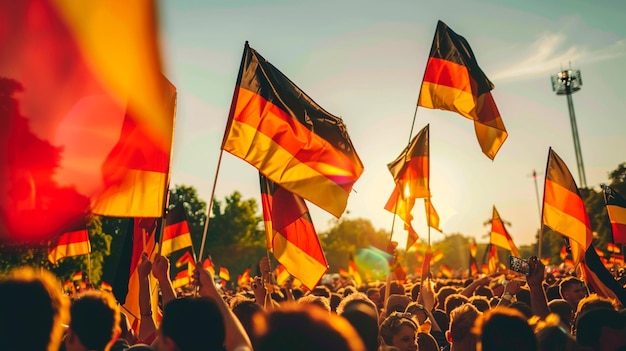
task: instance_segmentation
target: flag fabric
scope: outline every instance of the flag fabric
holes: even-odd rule
[[[53,264],[57,264],[59,260],[63,258],[89,254],[91,252],[91,248],[88,234],[88,230],[86,228],[64,233],[58,239],[54,247],[49,250],[48,257],[49,261]]]
[[[605,267],[597,253],[593,244],[591,244],[585,253],[584,259],[582,260],[580,265],[583,273],[584,280],[591,291],[596,293],[601,296],[614,299],[619,301],[621,305],[626,304],[626,290],[620,283],[616,281],[612,274]]]
[[[173,127],[172,85],[166,86],[162,76],[155,2],[147,0],[129,2],[101,0],[89,1],[66,1],[22,0],[0,2],[0,21],[3,25],[0,51],[7,54],[0,63],[0,85],[8,98],[3,104],[3,130],[0,139],[0,241],[41,242],[59,235],[85,222],[85,215],[92,208],[95,214],[127,216],[161,216],[167,183]]]
[[[550,257],[543,257],[545,258],[541,258],[540,260],[544,266],[548,266],[550,262]]]
[[[411,142],[396,159],[387,165],[387,166],[393,177],[395,183],[400,191],[400,195],[406,198],[430,198],[429,177],[429,125],[426,125],[412,140]]]
[[[565,245],[562,246],[559,256],[560,255],[561,260],[565,260],[568,255],[567,249]]]
[[[404,229],[407,230],[407,238],[406,251],[413,247],[419,238],[418,234],[412,225],[413,215],[410,213],[414,205],[415,199],[411,198],[405,198],[400,195],[399,189],[396,185],[384,208],[389,211],[399,216],[402,220],[404,225]]]
[[[542,220],[543,224],[558,233],[570,239],[569,244],[571,248],[572,258],[576,266],[581,261],[592,240],[592,232],[589,218],[582,199],[575,182],[568,168],[558,155],[550,147],[544,187],[543,208]]]
[[[248,286],[251,279],[250,275],[251,269],[250,267],[247,267],[245,271],[241,274],[239,276],[237,282],[240,287]]]
[[[187,263],[191,263],[195,266],[195,260],[191,251],[187,250],[177,259],[175,263],[175,267],[179,268],[185,266],[186,268],[187,264]]]
[[[505,225],[498,212],[495,206],[493,206],[493,211],[491,224],[490,243],[510,251],[513,256],[517,257],[521,257],[518,249],[513,242],[512,238],[506,229]]]
[[[425,249],[424,256],[424,260],[422,264],[422,266],[421,277],[422,281],[428,277],[430,273],[430,265],[433,254],[431,245],[429,244],[428,244]]]
[[[177,273],[173,280],[172,281],[172,287],[175,289],[181,288],[190,284],[191,284],[192,280],[193,273],[194,267],[195,267],[193,263],[189,262],[187,262],[187,268]]]
[[[102,281],[100,285],[100,290],[108,292],[112,292],[112,287],[109,283]]]
[[[214,264],[212,261],[211,257],[207,257],[203,262],[203,268],[208,271],[211,275],[213,277],[215,277],[215,269]]]
[[[83,275],[82,271],[81,271],[74,273],[71,278],[72,281],[82,281],[83,279]]]
[[[626,244],[626,200],[610,186],[604,186],[604,196],[607,212],[610,220],[613,238],[614,243]]]
[[[363,285],[363,281],[355,261],[353,255],[351,254],[350,253],[348,267],[348,272],[351,278],[354,279],[355,284],[359,287]]]
[[[408,231],[408,235],[406,251],[414,245],[418,238],[417,233],[412,225],[412,221],[413,217],[411,213],[416,199],[421,197],[426,198],[430,197],[429,180],[429,125],[427,125],[413,138],[411,142],[396,159],[387,165],[393,177],[395,185],[391,195],[384,208],[389,211],[399,216],[404,221],[404,229]],[[432,219],[427,217],[428,220]]]
[[[429,198],[425,198],[424,200],[426,216],[428,226],[439,231],[439,232],[443,232],[442,231],[439,226],[440,226],[440,218],[437,212],[432,204],[432,200]]]
[[[477,257],[477,247],[476,242],[472,240],[470,243],[469,252],[470,250],[469,259],[469,275],[473,277],[474,276],[475,276],[479,273],[476,255]]]
[[[451,268],[444,264],[443,263],[440,267],[440,272],[443,277],[448,278],[452,278],[453,273]]]
[[[174,252],[188,247],[192,247],[192,240],[190,231],[184,208],[181,203],[170,210],[168,212],[166,216],[166,225],[163,231],[163,235],[161,247],[161,255],[166,256]]]
[[[442,250],[438,250],[438,251],[433,253],[433,255],[431,259],[431,263],[434,263],[432,264],[439,262],[442,258],[443,260],[444,254]]]
[[[276,283],[278,286],[282,286],[287,280],[290,276],[289,272],[288,272],[282,264],[280,264],[276,267],[275,272],[275,279]]]
[[[227,268],[222,266],[219,271],[219,277],[223,280],[230,281],[230,276],[229,272]]]
[[[291,275],[299,279],[309,289],[315,288],[322,277],[328,271],[328,265],[320,242],[310,217],[308,209],[303,199],[297,195],[271,181],[260,173],[261,196],[268,247],[272,252],[277,261],[283,265]]]
[[[327,112],[317,104],[281,72],[266,60],[246,42],[233,98],[222,149],[248,162],[272,181],[339,218],[345,209],[349,193],[363,171],[363,165],[353,146],[342,119]]]
[[[417,105],[428,108],[452,111],[474,121],[475,132],[483,153],[492,160],[508,136],[499,112],[491,93],[494,86],[480,68],[469,44],[465,38],[455,33],[443,21],[439,21],[437,26],[426,68]]]
[[[609,242],[608,244],[607,242],[607,248],[606,248],[608,252],[615,253],[619,254],[621,251],[619,247],[613,243]]]

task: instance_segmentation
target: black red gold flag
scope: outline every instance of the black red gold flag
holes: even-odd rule
[[[476,242],[472,240],[470,243],[469,252],[469,276],[472,277],[476,276],[479,272],[476,255],[477,255],[477,247]]]
[[[393,177],[395,184],[394,189],[384,208],[389,211],[399,216],[404,221],[404,227],[408,232],[408,236],[406,250],[413,246],[418,239],[418,235],[412,225],[412,221],[413,217],[411,213],[415,203],[415,199],[421,197],[426,198],[430,197],[429,180],[429,125],[427,125],[413,138],[411,142],[396,159],[387,165]],[[430,224],[431,218],[427,217]]]
[[[494,205],[493,208],[492,219],[491,224],[490,243],[510,251],[511,255],[516,257],[520,257],[520,253],[513,241],[505,226],[503,221]]]
[[[474,121],[476,135],[483,153],[492,160],[508,136],[497,107],[491,93],[494,86],[480,68],[469,44],[465,38],[455,33],[443,21],[438,21],[437,27],[428,60],[418,101],[418,105],[428,108],[447,110],[459,113],[463,116]]]
[[[163,200],[167,187],[173,127],[171,86],[164,86],[157,30],[155,1],[141,0],[131,2],[102,0],[76,1],[25,0],[0,2],[0,19],[2,36],[0,52],[7,53],[0,62],[0,86],[3,96],[0,106],[2,125],[0,136],[0,241],[44,242],[85,222],[85,215],[90,212],[107,215],[158,217],[163,215]]]
[[[76,230],[64,233],[59,237],[54,246],[49,250],[48,257],[49,261],[53,264],[57,264],[58,261],[63,258],[89,254],[91,252],[91,248],[87,228],[81,228]]]
[[[584,280],[591,291],[605,297],[618,300],[622,305],[626,304],[626,289],[618,282],[615,279],[602,262],[596,251],[595,247],[592,243],[587,249],[583,260],[582,260],[580,265],[582,269]]]
[[[352,279],[354,279],[355,284],[359,287],[363,284],[363,280],[357,266],[353,256],[352,254],[349,255],[348,272],[349,274]]]
[[[626,244],[626,200],[610,186],[604,186],[604,197],[607,211],[611,224],[613,239],[614,243]]]
[[[290,274],[298,279],[309,289],[314,289],[328,269],[328,265],[320,242],[310,217],[306,204],[302,198],[271,181],[260,173],[261,196],[268,247],[272,252],[277,261],[283,265]]]
[[[558,155],[550,147],[547,166],[544,189],[542,219],[542,223],[554,231],[570,239],[569,241],[571,249],[572,259],[576,265],[582,260],[588,247],[591,245],[592,237],[592,232],[588,215],[581,196],[574,180],[568,168]]]
[[[289,191],[309,201],[339,218],[346,208],[348,196],[354,184],[363,172],[363,165],[353,146],[343,120],[327,112],[316,103],[280,71],[266,60],[246,43],[223,142],[222,149],[248,162],[269,179]]]
[[[180,204],[169,210],[166,216],[166,224],[162,234],[161,255],[165,256],[175,251],[188,247],[192,247],[192,240],[190,231],[184,207]]]

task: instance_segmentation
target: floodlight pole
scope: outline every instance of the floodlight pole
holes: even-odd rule
[[[574,108],[572,96],[573,93],[581,89],[582,83],[580,72],[580,70],[564,70],[553,75],[552,76],[552,86],[557,95],[566,95],[567,99],[569,113],[576,158],[579,178],[579,187],[583,188],[587,188],[586,178],[580,143]]]

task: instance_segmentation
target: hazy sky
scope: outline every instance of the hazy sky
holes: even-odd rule
[[[342,117],[365,169],[350,195],[345,218],[369,218],[377,229],[392,230],[393,215],[382,208],[395,186],[386,165],[397,157],[409,141],[411,124],[416,115],[414,134],[429,123],[430,127],[431,192],[445,233],[461,233],[486,243],[490,227],[484,225],[495,205],[503,219],[512,222],[508,229],[517,245],[531,244],[540,225],[538,200],[531,172],[538,171],[537,186],[541,202],[548,149],[550,145],[567,164],[577,182],[578,176],[566,97],[553,94],[549,75],[569,66],[582,72],[583,87],[573,97],[588,186],[597,188],[608,179],[607,174],[626,160],[626,97],[624,91],[626,59],[626,3],[620,0],[494,1],[483,0],[405,1],[334,0],[302,1],[200,1],[160,1],[163,48],[167,76],[178,88],[178,102],[171,185],[194,185],[207,203],[217,175],[216,198],[222,200],[236,189],[246,198],[256,198],[260,203],[258,171],[244,161],[224,152],[219,172],[215,172],[245,40],[328,112]],[[493,162],[483,155],[476,139],[472,122],[452,112],[420,108],[415,112],[421,81],[438,19],[468,40],[484,72],[496,86],[492,92],[509,135]],[[334,217],[309,203],[312,217],[318,232],[327,229]],[[422,239],[428,236],[421,199],[413,209],[414,225]],[[403,249],[406,237],[399,220],[395,220],[394,237]],[[431,230],[431,241],[441,240],[444,234]]]

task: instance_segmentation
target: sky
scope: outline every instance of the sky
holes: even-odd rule
[[[414,226],[421,238],[435,242],[455,232],[487,243],[493,205],[505,221],[511,222],[508,230],[517,246],[532,244],[540,224],[540,206],[549,147],[563,159],[579,184],[566,96],[554,94],[549,76],[565,68],[581,69],[583,88],[572,96],[588,186],[597,189],[608,180],[608,173],[626,160],[626,101],[622,84],[626,78],[626,3],[620,0],[565,0],[548,1],[478,0],[408,1],[332,0],[302,1],[257,0],[203,1],[179,0],[159,2],[162,50],[166,75],[177,88],[178,100],[170,186],[187,184],[197,188],[200,198],[208,202],[213,191],[220,202],[237,190],[245,199],[256,198],[261,215],[258,171],[244,161],[227,153],[220,150],[244,46],[246,41],[327,111],[342,118],[366,170],[353,187],[343,219],[368,218],[376,229],[390,230],[402,249],[407,238],[400,221],[383,208],[395,185],[386,165],[397,157],[420,129],[430,125],[430,184],[433,204],[440,216],[443,233],[428,229],[420,200],[413,209]],[[474,133],[473,122],[453,112],[415,107],[438,19],[467,39],[483,71],[496,86],[492,93],[509,136],[493,161],[482,154]],[[318,232],[328,230],[337,219],[309,202],[311,216]]]

